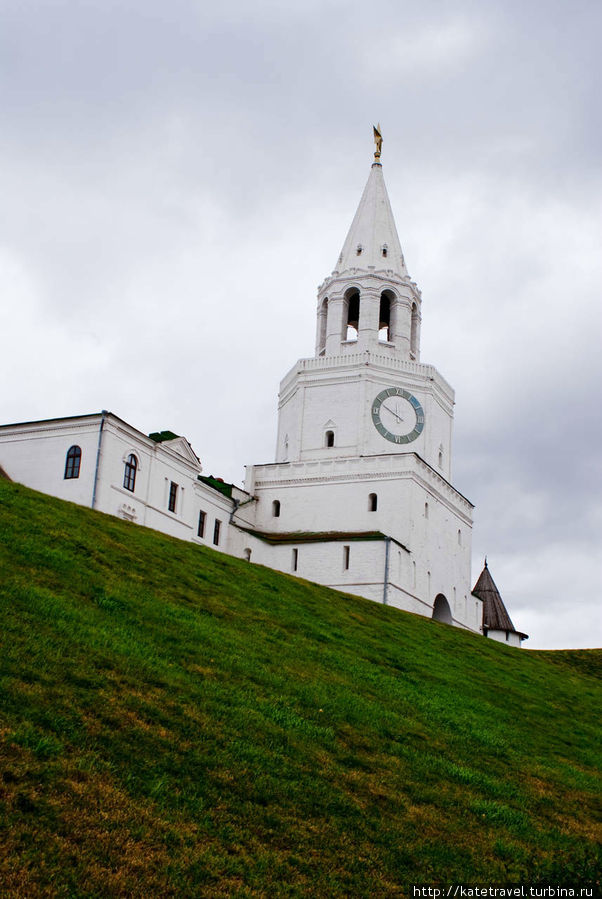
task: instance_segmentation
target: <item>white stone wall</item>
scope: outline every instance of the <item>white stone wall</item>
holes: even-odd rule
[[[202,467],[184,440],[157,443],[112,414],[90,416],[0,427],[0,464],[12,479],[43,492],[87,506],[92,506],[96,462],[98,456],[98,475],[94,508],[171,535],[237,554],[239,540],[238,533],[232,535],[229,521],[233,506],[232,500],[197,479]],[[66,452],[72,444],[80,445],[82,452],[79,478],[64,480]],[[134,492],[124,488],[125,461],[133,453],[138,461]],[[178,485],[176,508],[173,513],[168,509],[169,486],[172,481]],[[206,513],[204,537],[197,536],[200,509]],[[221,522],[218,546],[214,544],[215,519]],[[102,437],[98,454],[101,423]]]
[[[454,392],[433,367],[368,353],[300,360],[281,383],[276,461],[292,461],[389,453],[398,454],[401,449],[417,453],[448,480],[451,476],[451,450]],[[424,430],[414,441],[402,447],[385,439],[375,428],[372,418],[372,405],[376,396],[387,387],[401,387],[414,395],[423,407],[425,417]],[[334,431],[334,447],[325,447],[326,430]]]
[[[352,594],[362,596],[379,602],[383,602],[384,550],[384,540],[326,540],[319,542],[292,541],[275,545],[246,534],[245,541],[251,551],[251,562],[265,565],[271,568]],[[345,569],[345,547],[349,548],[349,567]]]
[[[82,505],[91,505],[94,481],[101,414],[11,425],[0,427],[0,463],[10,478],[42,492]],[[80,446],[82,452],[79,477],[65,480],[64,476],[67,452],[72,445]]]
[[[510,631],[488,630],[487,635],[488,638],[496,641],[504,643],[509,646],[517,647],[521,648],[521,639],[517,632]]]
[[[474,613],[474,601],[470,601],[472,505],[414,453],[374,457],[312,461],[255,466],[248,470],[246,489],[259,499],[255,510],[256,530],[291,536],[291,532],[378,532],[392,538],[406,549],[399,549],[391,542],[389,581],[392,586],[387,599],[390,604],[423,614],[431,614],[435,597],[440,593],[448,600],[455,622],[472,630],[480,630],[481,618]],[[375,575],[374,549],[354,572],[341,580],[338,558],[326,540],[321,558],[314,566],[312,580],[347,590],[352,578],[356,584],[353,592],[382,601],[384,585],[384,561]],[[377,510],[370,511],[370,494],[377,496]],[[274,501],[279,503],[279,516],[274,515]],[[359,589],[375,583],[381,585],[372,589]]]

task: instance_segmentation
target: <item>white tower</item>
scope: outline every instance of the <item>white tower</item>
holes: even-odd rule
[[[454,391],[433,366],[420,364],[421,293],[408,274],[384,181],[378,146],[363,195],[333,272],[319,287],[315,356],[299,360],[280,385],[276,463],[250,468],[246,488],[258,498],[256,528],[272,548],[269,564],[333,586],[477,630],[481,628],[482,604],[470,592],[471,504],[451,486],[451,449]]]
[[[379,160],[374,161],[363,195],[333,273],[319,286],[318,297],[315,359],[301,360],[282,385],[279,409],[279,425],[276,457],[278,461],[311,459],[322,455],[325,447],[329,448],[328,456],[355,456],[399,452],[400,448],[411,448],[449,481],[451,474],[451,444],[454,392],[433,366],[420,365],[421,293],[407,272]],[[380,398],[378,411],[371,405],[384,388],[401,391],[393,396]]]

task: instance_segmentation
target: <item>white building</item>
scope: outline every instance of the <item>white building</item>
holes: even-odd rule
[[[225,552],[241,556],[239,544],[231,539],[239,533],[229,527],[229,521],[236,502],[249,498],[243,491],[212,478],[203,477],[201,464],[187,440],[167,431],[146,436],[112,413],[105,411],[96,414],[0,426],[0,464],[10,478],[40,491],[139,523],[179,538],[214,546]]]
[[[420,362],[421,293],[407,271],[383,177],[378,149],[364,193],[334,270],[318,289],[315,356],[298,360],[280,384],[276,462],[248,467],[245,490],[201,475],[201,463],[186,440],[167,431],[146,436],[108,411],[82,417],[0,426],[0,464],[11,478],[44,492],[97,508],[184,539],[216,546],[222,551],[321,583],[478,632],[483,632],[483,596],[470,591],[472,504],[451,485],[451,464],[454,391],[434,366]]]

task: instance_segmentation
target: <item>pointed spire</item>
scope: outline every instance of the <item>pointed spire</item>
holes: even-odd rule
[[[473,595],[482,600],[483,604],[483,625],[486,630],[510,631],[518,634],[523,640],[528,636],[517,631],[512,622],[496,585],[489,571],[486,556],[484,567],[472,591]]]
[[[383,175],[380,160],[382,139],[379,127],[374,129],[376,149],[369,177],[357,210],[335,268],[336,273],[352,268],[382,270],[390,270],[402,277],[408,277],[407,271]]]

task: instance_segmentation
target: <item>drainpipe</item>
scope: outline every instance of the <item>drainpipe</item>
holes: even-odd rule
[[[95,509],[100,460],[103,432],[106,417],[109,413],[103,409],[102,413],[100,425],[95,468],[92,497],[91,508]]]
[[[232,524],[234,516],[236,513],[240,504],[240,500],[239,500],[235,498],[233,500],[233,506],[229,519],[229,524]]]
[[[253,496],[247,500],[243,502],[235,498],[232,500],[233,504],[233,508],[230,514],[229,524],[233,524],[233,519],[239,508],[257,500],[257,497]]]
[[[388,576],[389,578],[389,564],[391,537],[385,537],[385,566],[384,575],[383,598],[383,604],[387,604]]]

